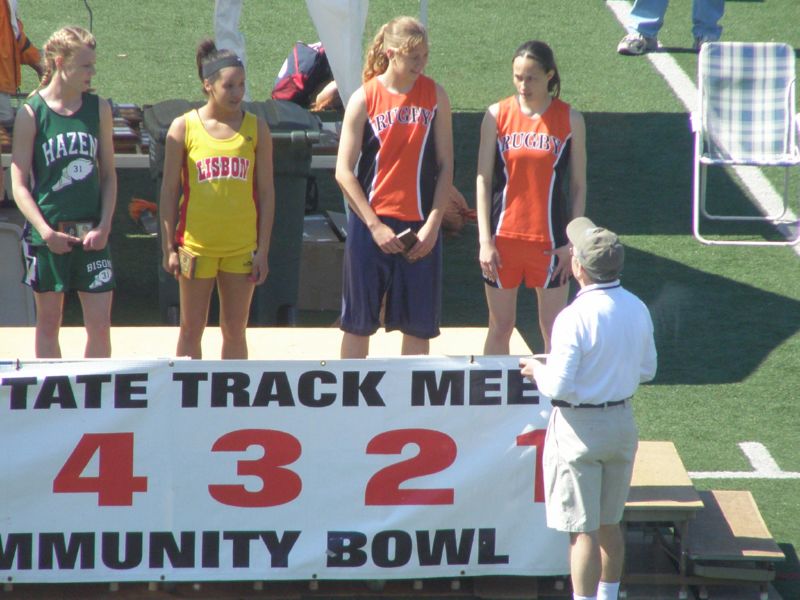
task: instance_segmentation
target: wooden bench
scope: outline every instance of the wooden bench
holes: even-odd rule
[[[645,570],[638,569],[634,573],[629,565],[623,575],[623,584],[628,585],[645,584],[680,585],[679,598],[688,598],[688,578],[685,542],[690,522],[703,507],[703,503],[689,476],[673,442],[665,441],[640,441],[634,464],[631,486],[623,517],[623,524],[628,525],[638,524],[642,525],[661,524],[672,533],[661,539],[663,549],[674,558],[676,570],[649,565]]]
[[[768,583],[774,579],[774,563],[785,559],[784,554],[772,538],[749,491],[725,491],[697,492],[672,442],[641,441],[635,461],[631,488],[623,519],[624,523],[663,523],[674,529],[674,544],[663,544],[676,563],[676,572],[670,573],[661,569],[632,573],[626,570],[623,580],[626,584],[676,584],[680,586],[679,598],[687,598],[688,585],[699,585],[701,598],[708,598],[707,586],[726,585],[748,582],[759,585],[761,598],[766,600]]]
[[[623,518],[624,522],[682,522],[693,518],[699,509],[703,509],[703,503],[692,483],[673,442],[665,441],[640,441],[634,464],[631,486]]]
[[[699,494],[705,506],[690,528],[687,543],[690,569],[694,575],[713,579],[715,583],[728,583],[746,581],[760,584],[762,598],[766,598],[767,583],[775,578],[774,563],[785,560],[785,555],[770,534],[750,491],[704,491]]]

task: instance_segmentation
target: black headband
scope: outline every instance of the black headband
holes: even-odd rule
[[[202,75],[205,80],[210,77],[215,73],[224,68],[229,67],[238,67],[245,68],[240,58],[234,55],[230,55],[221,58],[215,59],[203,65],[202,66]]]

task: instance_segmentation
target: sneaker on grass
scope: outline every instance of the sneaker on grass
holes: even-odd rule
[[[641,55],[645,53],[655,51],[660,46],[656,37],[646,37],[638,33],[628,33],[619,43],[617,47],[617,52],[624,55]]]
[[[694,38],[694,42],[693,49],[699,52],[702,45],[706,43],[718,41],[717,39],[713,39],[709,37],[705,36],[699,36]]]

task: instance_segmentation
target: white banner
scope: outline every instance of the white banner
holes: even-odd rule
[[[515,357],[419,358],[357,361],[66,361],[0,365],[0,578],[7,582],[194,581],[427,578],[490,575],[566,575],[568,536],[546,529],[540,466],[549,402],[540,400],[534,386],[521,378]]]

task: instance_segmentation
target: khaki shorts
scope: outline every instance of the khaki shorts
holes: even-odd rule
[[[602,525],[611,525],[621,521],[630,486],[634,459],[638,443],[638,432],[629,401],[623,405],[607,408],[554,408],[548,426],[543,457],[547,526],[556,530],[570,532],[595,532]]]

